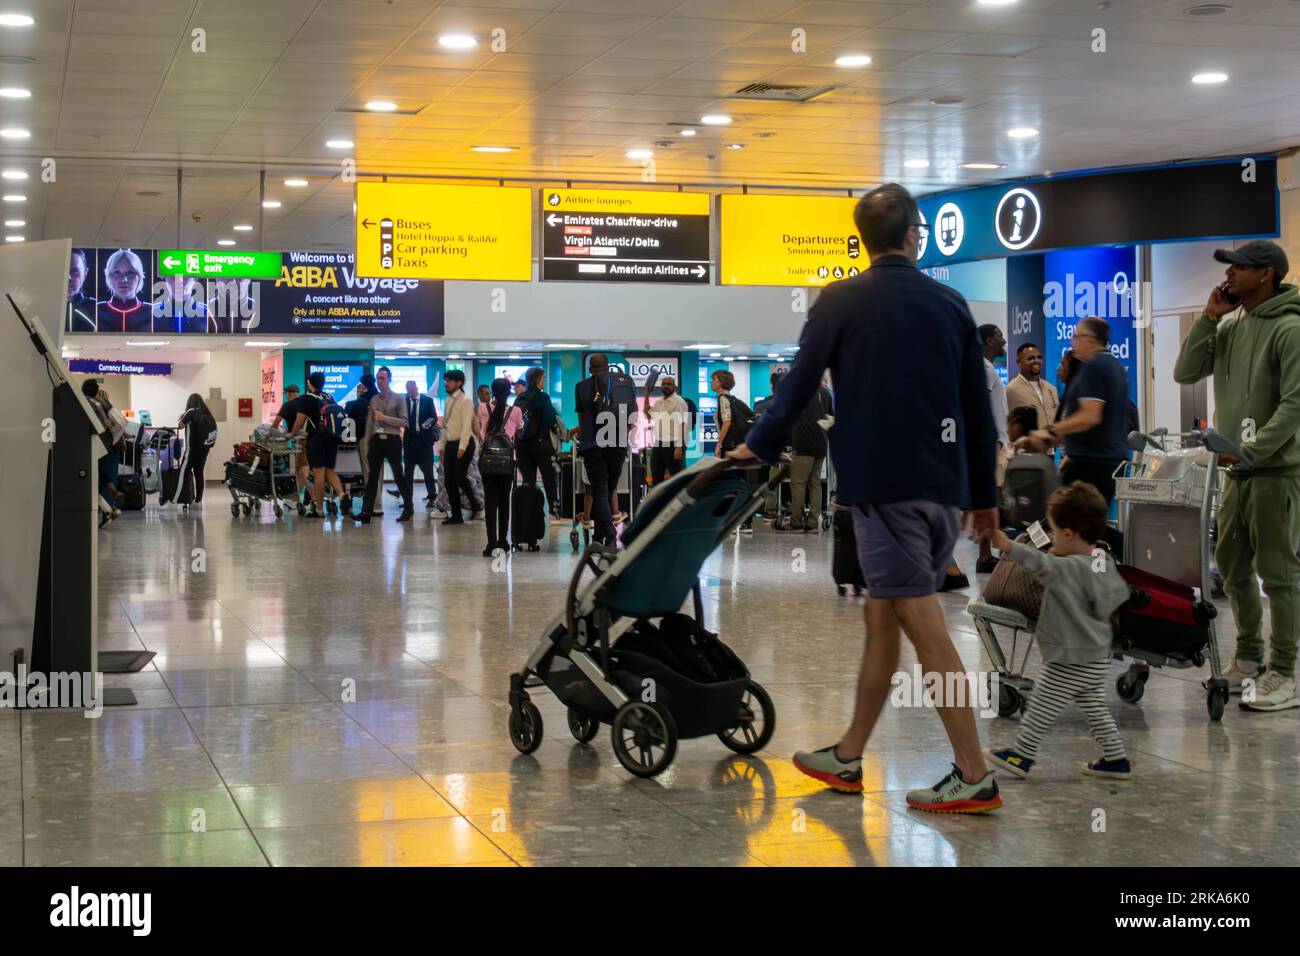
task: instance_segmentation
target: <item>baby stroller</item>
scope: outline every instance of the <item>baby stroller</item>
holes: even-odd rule
[[[568,729],[579,742],[590,742],[604,724],[611,724],[614,754],[625,769],[639,777],[654,777],[670,765],[679,739],[716,735],[730,750],[748,755],[767,745],[776,725],[771,697],[750,676],[743,662],[705,626],[698,573],[706,558],[762,505],[762,489],[746,481],[745,470],[766,465],[700,461],[667,481],[650,493],[623,535],[621,551],[592,544],[583,555],[571,577],[564,609],[548,623],[541,641],[520,671],[510,676],[509,739],[521,753],[532,753],[542,743],[542,716],[528,694],[530,688],[546,686],[568,707]],[[678,613],[688,594],[693,596],[694,616]],[[773,480],[783,478],[784,465]]]

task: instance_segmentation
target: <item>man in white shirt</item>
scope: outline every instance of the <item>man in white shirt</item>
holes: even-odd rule
[[[651,465],[652,481],[656,485],[683,470],[689,412],[686,402],[677,392],[675,378],[665,375],[659,383],[663,398],[651,408],[654,445],[651,451]]]
[[[1052,384],[1042,379],[1043,353],[1036,344],[1025,342],[1018,347],[1016,355],[1019,373],[1006,387],[1006,397],[1009,410],[1024,406],[1034,408],[1037,416],[1037,429],[1044,429],[1055,421],[1059,403],[1057,390]]]
[[[1002,382],[993,361],[1006,355],[1006,340],[1000,328],[992,323],[979,326],[978,332],[984,353],[984,365],[992,412],[997,433],[997,486],[1001,488],[1009,444],[1007,431],[1008,407],[1007,388]],[[976,567],[977,573],[990,573],[996,565],[989,540],[986,536],[980,541],[979,554]]]
[[[473,419],[472,401],[464,392],[465,373],[455,368],[444,373],[444,385],[447,395],[444,407],[444,442],[443,456],[448,495],[449,515],[443,522],[445,526],[463,524],[461,496],[463,490],[472,510],[471,518],[476,518],[480,510],[474,495],[469,473],[469,465],[474,460],[475,444],[472,431]]]

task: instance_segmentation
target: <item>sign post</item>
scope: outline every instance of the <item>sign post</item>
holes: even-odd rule
[[[866,270],[869,264],[852,216],[858,200],[850,197],[769,196],[724,194],[720,198],[721,216],[719,274],[723,285],[822,286],[840,279],[851,278]]]

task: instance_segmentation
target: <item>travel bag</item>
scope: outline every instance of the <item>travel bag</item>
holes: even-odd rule
[[[517,485],[512,496],[511,539],[516,549],[526,547],[532,550],[537,550],[539,541],[544,537],[547,523],[544,502],[544,496],[541,488],[536,485]]]
[[[1047,500],[1060,484],[1059,477],[1050,455],[1039,453],[1025,453],[1013,456],[1006,464],[1002,493],[1002,520],[1004,525],[1023,531],[1036,521],[1046,521]]]
[[[833,521],[833,540],[832,573],[838,591],[842,596],[850,586],[856,594],[861,594],[866,586],[858,558],[853,520],[852,507],[835,504],[834,508]]]

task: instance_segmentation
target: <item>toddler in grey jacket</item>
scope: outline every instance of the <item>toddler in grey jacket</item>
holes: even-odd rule
[[[1024,779],[1035,764],[1041,741],[1066,705],[1075,700],[1086,716],[1092,736],[1104,750],[1102,759],[1084,765],[1084,773],[1097,776],[1127,778],[1132,770],[1121,736],[1110,711],[1106,691],[1106,677],[1111,654],[1111,615],[1129,598],[1129,591],[1110,554],[1098,545],[1109,513],[1106,501],[1093,485],[1077,481],[1054,492],[1048,503],[1048,517],[1053,539],[1049,554],[1009,540],[1000,529],[991,533],[991,543],[1036,577],[1044,587],[1044,597],[1035,632],[1044,662],[1044,670],[1031,695],[1014,747],[988,750],[987,755],[996,766]]]

